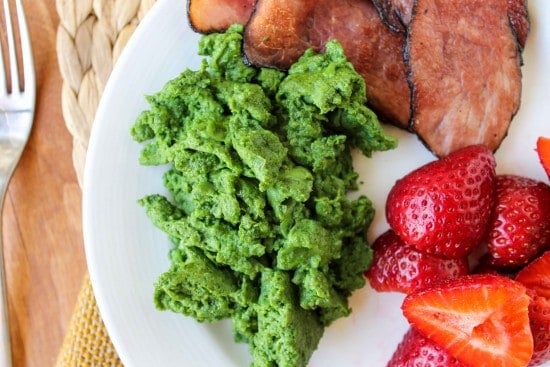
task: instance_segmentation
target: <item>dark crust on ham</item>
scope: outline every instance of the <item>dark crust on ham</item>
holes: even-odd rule
[[[407,129],[410,118],[410,91],[406,78],[406,70],[403,58],[404,34],[392,32],[384,25],[370,0],[258,0],[253,14],[245,28],[244,41],[244,51],[247,59],[252,65],[286,69],[301,56],[306,49],[311,48],[319,52],[329,40],[336,39],[341,43],[348,59],[363,77],[366,83],[368,103],[378,114],[381,119]]]
[[[399,32],[406,32],[406,30],[411,18],[414,0],[372,0],[380,16],[384,22],[392,31]]]
[[[526,43],[530,29],[530,21],[528,13],[528,7],[527,0],[508,0],[508,14],[511,25],[514,32],[517,38],[518,43],[522,50],[525,48]]]
[[[187,6],[188,19],[192,29],[199,33],[223,32],[231,25],[237,23],[242,24],[246,24],[252,13],[254,6],[255,0],[189,0]]]
[[[493,151],[497,149],[507,133],[510,122],[519,107],[521,94],[521,79],[520,54],[516,39],[508,20],[507,3],[499,0],[417,0],[408,32],[405,57],[409,68],[409,82],[412,89],[412,128],[436,156],[442,157],[459,148],[476,143],[484,144]]]

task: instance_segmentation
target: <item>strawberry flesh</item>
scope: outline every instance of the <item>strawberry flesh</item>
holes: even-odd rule
[[[532,299],[529,308],[530,327],[533,335],[534,345],[534,354],[529,366],[538,366],[550,360],[550,251],[547,251],[539,257],[531,262],[521,270],[517,274],[515,279],[527,287],[532,293]]]
[[[491,151],[482,145],[473,145],[456,151],[441,159],[429,163],[411,172],[396,182],[390,191],[386,204],[386,216],[388,223],[404,241],[421,251],[451,258],[461,258],[468,255],[483,239],[489,222],[495,189],[495,159]]]
[[[541,163],[545,171],[550,179],[550,138],[546,137],[539,137],[537,140],[536,149]]]
[[[404,336],[391,358],[386,367],[469,367],[459,361],[440,346],[424,336],[424,335],[411,327]]]
[[[515,280],[521,283],[533,291],[539,296],[544,297],[550,300],[550,251],[547,251],[530,263],[517,273]]]
[[[373,288],[379,292],[392,291],[407,293],[430,286],[441,281],[469,274],[469,267],[467,258],[453,259],[444,258],[418,251],[415,247],[405,244],[394,231],[390,229],[377,238],[373,244],[374,255],[371,267],[365,274]]]
[[[487,274],[475,274],[454,279],[434,287],[414,292],[406,296],[402,306],[403,312],[411,325],[463,363],[475,366],[479,365],[479,361],[484,361],[484,366],[524,367],[528,364],[533,354],[533,339],[529,324],[528,308],[530,301],[526,288],[521,283],[502,276]]]

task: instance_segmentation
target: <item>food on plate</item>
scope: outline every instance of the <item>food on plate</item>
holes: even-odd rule
[[[550,138],[546,137],[538,137],[536,145],[536,150],[540,161],[544,170],[550,179]]]
[[[389,192],[386,203],[386,218],[389,225],[405,243],[414,246],[421,251],[451,258],[460,258],[468,255],[483,239],[490,219],[495,188],[495,159],[491,151],[483,145],[473,145],[458,150],[445,157],[428,163],[407,174],[396,182]]]
[[[550,360],[550,255],[549,216],[550,186],[537,180],[515,175],[495,173],[496,160],[491,151],[479,144],[457,150],[446,157],[428,163],[410,172],[395,182],[387,197],[386,214],[390,229],[373,242],[374,255],[371,267],[365,274],[374,289],[378,291],[394,291],[407,293],[401,309],[413,328],[420,333],[420,337],[410,330],[397,348],[388,366],[407,365],[407,354],[417,363],[423,363],[420,355],[437,354],[438,346],[465,365],[477,366],[475,359],[486,361],[486,366],[537,366]],[[450,260],[465,261],[455,273],[433,275],[441,255]],[[468,235],[472,242],[464,247],[454,236]],[[429,235],[429,231],[438,223],[454,224]],[[489,213],[488,220],[471,221],[488,215],[478,213],[479,207]],[[455,247],[437,245],[446,237]],[[441,358],[451,365],[458,363],[442,354]],[[411,280],[419,280],[419,286],[410,288]],[[420,264],[429,256],[434,256],[431,263]],[[421,242],[411,234],[423,235]],[[451,217],[461,211],[465,216]],[[473,193],[481,196],[471,201]],[[458,263],[448,263],[451,268]]]
[[[306,49],[311,48],[321,52],[329,40],[336,39],[341,43],[347,57],[354,66],[358,73],[364,77],[367,87],[367,102],[383,119],[390,121],[403,128],[407,128],[410,116],[410,92],[406,79],[406,71],[402,52],[404,41],[404,35],[391,32],[382,22],[371,1],[358,0],[335,1],[331,0],[257,0],[255,11],[245,28],[244,49],[247,60],[255,65],[287,69]]]
[[[484,366],[495,366],[522,367],[527,366],[533,354],[533,339],[530,328],[528,308],[530,301],[526,287],[519,282],[502,276],[487,274],[465,276],[450,280],[443,284],[408,294],[402,304],[403,313],[412,326],[428,338],[442,347],[454,357],[467,365],[478,366],[481,360]]]
[[[509,22],[506,1],[461,0],[450,3],[436,0],[418,0],[409,26],[405,52],[409,73],[409,82],[412,89],[412,112],[411,127],[436,156],[442,157],[457,149],[474,144],[484,144],[494,152],[507,134],[510,122],[519,108],[521,95],[521,58],[516,39]]]
[[[198,52],[205,57],[199,71],[186,70],[165,85],[161,91],[147,98],[150,108],[140,115],[131,130],[134,139],[145,144],[139,160],[144,165],[170,165],[163,179],[169,195],[151,194],[139,200],[153,224],[168,234],[173,244],[169,252],[170,268],[155,283],[154,300],[157,307],[191,316],[204,323],[231,318],[236,340],[248,343],[255,366],[304,366],[317,346],[325,327],[338,318],[349,315],[348,295],[365,284],[363,273],[370,264],[371,252],[365,233],[375,213],[368,197],[348,198],[347,193],[357,188],[358,174],[353,170],[351,152],[354,147],[368,156],[374,151],[395,148],[396,140],[384,134],[376,115],[365,106],[365,83],[346,59],[338,42],[327,43],[324,55],[308,50],[286,73],[272,69],[260,69],[243,64],[241,56],[242,26],[234,25],[224,34],[215,33],[201,37]]]
[[[469,367],[456,359],[443,348],[426,337],[417,330],[411,327],[405,334],[391,358],[385,367]]]
[[[529,289],[533,291],[529,308],[530,325],[534,341],[534,353],[529,366],[537,366],[550,360],[550,252],[549,250],[518,272],[515,279],[523,284]]]
[[[188,17],[191,27],[196,31],[202,33],[208,33],[225,31],[234,23],[242,24],[246,23],[253,11],[255,0],[188,0]]]
[[[365,274],[370,284],[376,291],[383,292],[392,291],[396,292],[409,293],[415,290],[425,288],[444,280],[469,274],[469,264],[466,256],[458,259],[449,259],[419,251],[414,246],[406,244],[391,228],[378,237],[373,244],[373,260],[369,269]]]
[[[484,260],[493,266],[514,267],[524,265],[544,250],[550,248],[550,196],[550,186],[543,182],[529,178],[513,175],[498,175],[496,179],[496,193],[494,201],[494,208],[487,232],[487,243],[489,256]]]

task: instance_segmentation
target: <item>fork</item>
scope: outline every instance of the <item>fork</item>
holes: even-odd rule
[[[21,0],[15,0],[15,15],[13,19],[10,7],[10,0],[3,0],[4,13],[6,32],[6,47],[0,48],[0,344],[0,367],[11,367],[12,363],[8,307],[2,237],[2,210],[7,186],[23,151],[31,131],[34,117],[36,92],[34,67],[29,33]],[[14,19],[19,27],[19,36],[16,40],[14,28]],[[18,61],[16,43],[19,43],[20,59]],[[22,72],[23,80],[20,82],[20,66],[22,66]],[[4,60],[8,60],[8,65],[4,65]]]

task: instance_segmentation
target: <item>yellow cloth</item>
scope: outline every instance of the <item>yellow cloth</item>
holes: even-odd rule
[[[57,367],[76,367],[123,366],[110,340],[100,315],[94,296],[89,276],[86,276],[76,304],[75,311],[72,317],[69,328],[60,352],[57,363]]]

